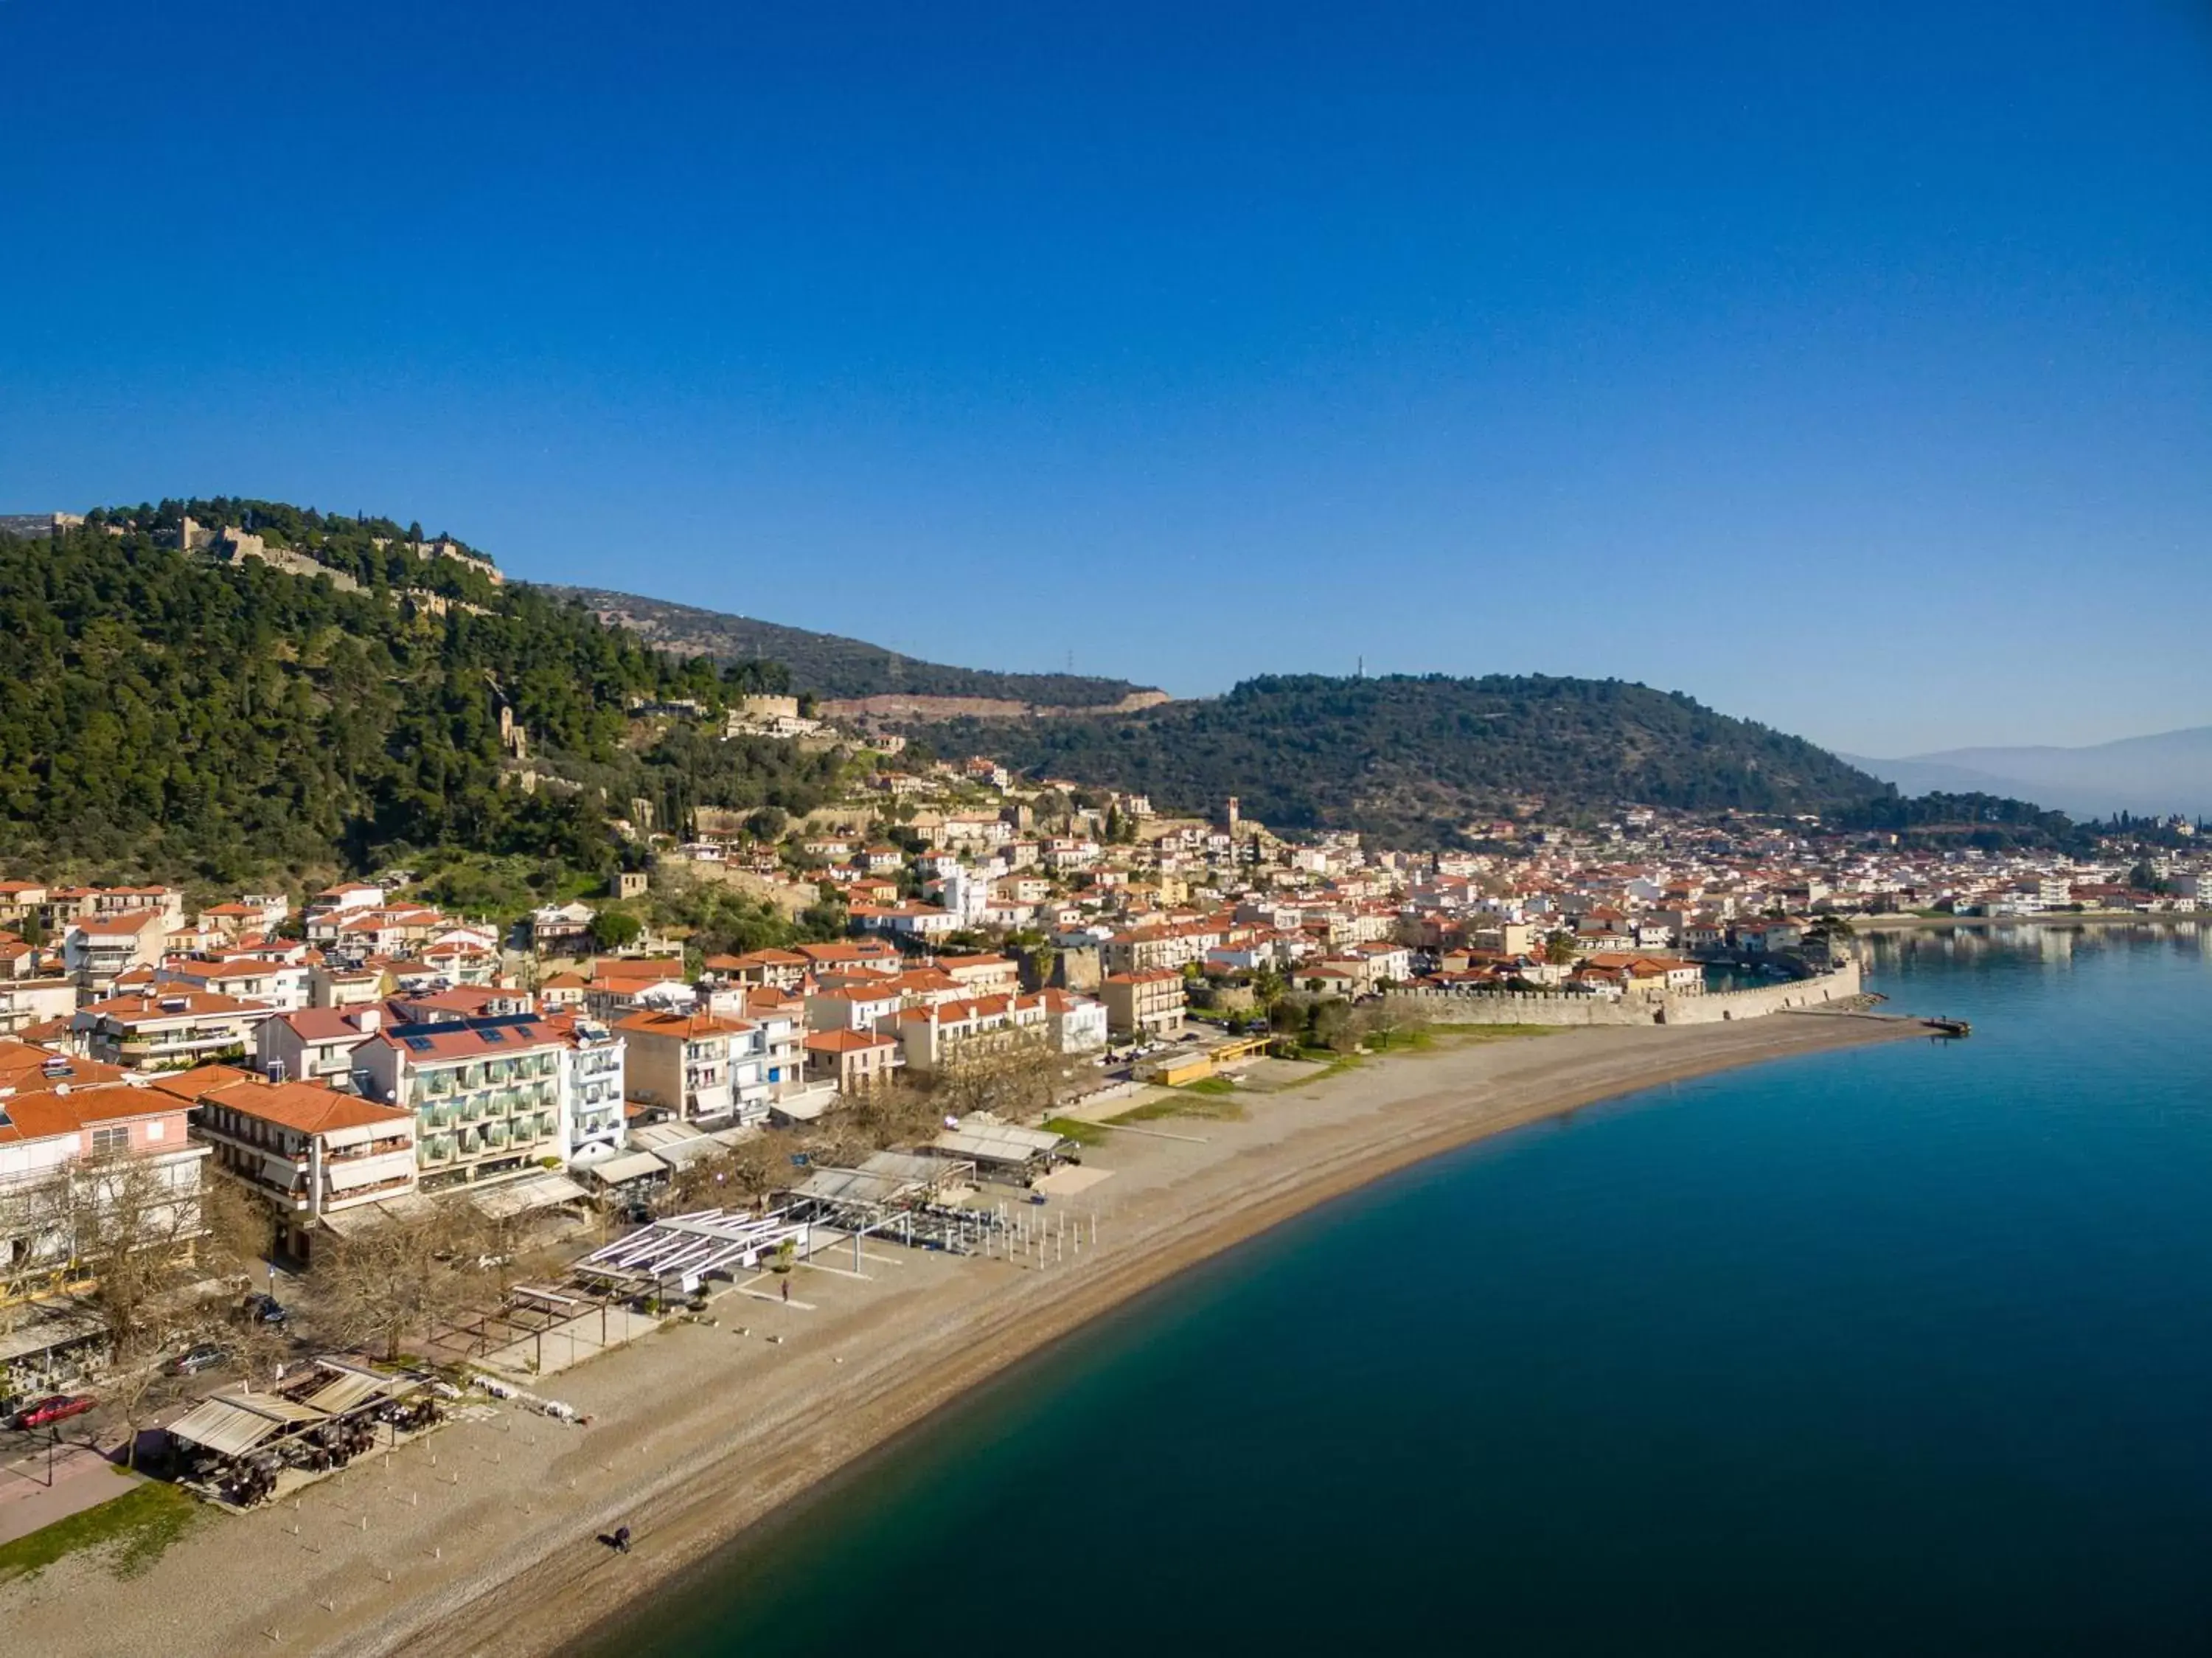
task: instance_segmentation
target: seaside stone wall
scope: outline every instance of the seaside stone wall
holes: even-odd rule
[[[1762,1016],[1790,1009],[1815,1008],[1861,995],[1861,969],[1856,959],[1827,974],[1747,990],[1614,1001],[1595,997],[1546,992],[1471,994],[1431,989],[1410,989],[1389,992],[1386,999],[1394,1012],[1405,1018],[1438,1023],[1619,1026],[1710,1024]]]

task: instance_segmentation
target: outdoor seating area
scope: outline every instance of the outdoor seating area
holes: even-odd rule
[[[0,1410],[9,1409],[15,1399],[68,1388],[97,1369],[106,1357],[108,1344],[106,1323],[90,1303],[72,1297],[26,1303],[8,1309],[0,1329]]]
[[[270,1500],[284,1490],[333,1471],[380,1444],[395,1445],[439,1423],[444,1414],[436,1384],[420,1375],[381,1373],[349,1359],[326,1354],[273,1389],[228,1388],[209,1397],[166,1429],[182,1484],[212,1501],[242,1509]]]

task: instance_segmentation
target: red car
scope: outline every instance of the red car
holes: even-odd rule
[[[15,1424],[20,1429],[28,1429],[50,1425],[82,1414],[92,1409],[95,1402],[90,1395],[55,1395],[37,1400],[17,1413]]]

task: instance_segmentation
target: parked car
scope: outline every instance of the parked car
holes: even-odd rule
[[[276,1301],[273,1295],[263,1293],[254,1293],[246,1298],[243,1311],[250,1321],[262,1324],[283,1325],[289,1320],[289,1309]]]
[[[227,1350],[216,1343],[201,1343],[192,1347],[172,1361],[167,1368],[170,1375],[182,1376],[193,1375],[220,1364],[227,1356]]]
[[[30,1429],[51,1425],[82,1414],[92,1409],[95,1402],[91,1395],[52,1395],[36,1400],[16,1414],[14,1423],[18,1429]]]

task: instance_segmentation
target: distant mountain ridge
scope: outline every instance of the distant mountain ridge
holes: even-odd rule
[[[583,605],[663,649],[728,661],[768,659],[784,664],[798,689],[831,702],[884,701],[865,711],[879,715],[901,711],[922,717],[961,714],[995,715],[1048,710],[1103,710],[1165,700],[1164,693],[1120,679],[1062,674],[1018,673],[970,668],[922,661],[862,641],[613,590],[550,585],[543,590]],[[957,699],[977,707],[932,706],[943,699]]]
[[[701,808],[806,813],[833,797],[848,761],[835,752],[753,737],[721,741],[714,716],[753,692],[794,690],[921,736],[941,755],[992,754],[1032,773],[1150,795],[1163,810],[1211,812],[1236,795],[1249,816],[1285,830],[1348,828],[1403,846],[1484,839],[1498,818],[1597,820],[1631,805],[1767,815],[1817,814],[1832,827],[1902,834],[1932,846],[2077,843],[2075,826],[1984,787],[1902,801],[1892,786],[1803,740],[1637,683],[1539,676],[1258,677],[1218,698],[1177,702],[1122,680],[965,668],[917,661],[863,642],[620,593],[509,582],[465,545],[366,515],[328,515],[276,503],[212,497],[24,521],[31,536],[0,535],[0,619],[20,660],[0,680],[0,874],[82,866],[239,884],[263,869],[357,869],[437,849],[597,868],[610,856],[612,814],[676,826]],[[630,717],[638,703],[696,703],[710,718],[661,727]]]
[[[1891,759],[1844,756],[1861,769],[1913,795],[1929,791],[1977,792],[2032,799],[2078,818],[2106,818],[2122,811],[2138,816],[2212,816],[2212,726],[2202,726],[2081,747],[2044,746],[1966,747]]]

